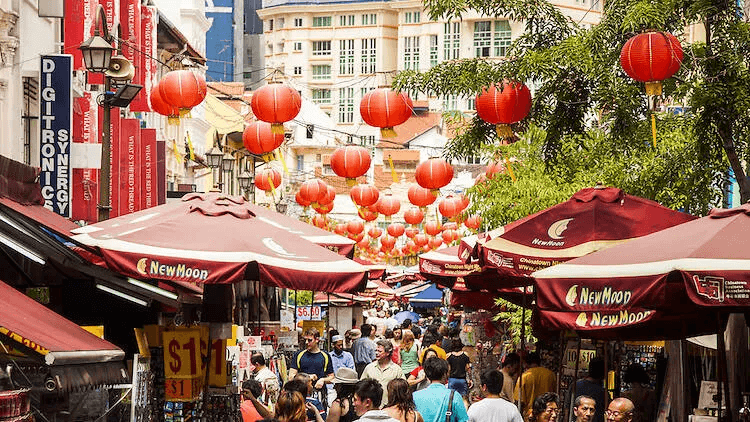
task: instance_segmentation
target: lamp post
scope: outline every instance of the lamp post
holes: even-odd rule
[[[235,158],[231,155],[222,151],[216,142],[213,147],[206,153],[206,159],[208,167],[218,170],[218,181],[217,186],[223,193],[223,173],[232,171],[234,167]]]
[[[101,143],[101,162],[99,190],[98,221],[108,220],[110,214],[111,158],[111,108],[116,107],[126,107],[138,93],[142,87],[135,84],[126,83],[118,88],[117,92],[111,92],[112,86],[112,80],[123,81],[128,81],[132,79],[133,73],[132,63],[123,57],[117,55],[115,61],[112,60],[115,49],[112,44],[114,38],[110,34],[106,24],[106,18],[103,6],[98,4],[94,26],[94,35],[79,46],[81,51],[86,69],[91,72],[104,73],[105,77],[104,94],[100,104],[104,109]]]

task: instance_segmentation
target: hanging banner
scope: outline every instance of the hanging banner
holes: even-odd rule
[[[157,176],[156,180],[157,184],[157,205],[162,205],[166,203],[166,142],[163,140],[157,140],[156,157],[157,157],[156,166]]]
[[[105,24],[110,35],[117,35],[115,28],[117,27],[116,23],[119,23],[119,0],[99,0],[99,4],[103,6],[106,22],[100,22],[100,32]],[[103,73],[87,72],[88,84],[104,84],[104,78]],[[88,32],[87,39],[94,32],[94,24],[96,21],[96,3],[92,14],[92,23],[83,27]]]
[[[151,88],[157,83],[159,63],[156,61],[157,53],[156,43],[157,37],[156,33],[158,17],[156,8],[152,6],[140,6],[140,43],[141,47],[140,60],[140,69],[136,70],[137,83],[144,87],[130,105],[132,111],[151,111],[149,106]]]
[[[110,207],[110,218],[115,217],[119,215],[120,191],[120,158],[122,149],[120,145],[120,127],[121,121],[119,109],[112,109],[110,117]],[[103,118],[104,108],[99,108],[100,113],[99,120],[100,127],[103,127]]]
[[[123,119],[121,123],[120,134],[120,148],[122,149],[119,153],[120,158],[119,211],[119,215],[123,215],[135,212],[140,210],[141,196],[141,167],[140,136],[141,132],[139,119]]]
[[[70,157],[70,146],[72,135],[72,55],[41,55],[39,86],[40,165],[41,169],[40,182],[45,207],[65,217],[70,217],[70,190],[71,180]]]
[[[122,46],[122,55],[129,60],[134,68],[134,76],[131,82],[142,86],[144,85],[143,56],[142,50],[141,11],[140,0],[120,0],[120,24],[122,32],[121,37],[123,39]],[[148,105],[145,101],[144,90],[141,90],[131,102],[129,106],[131,111],[135,112],[146,111],[150,111]]]
[[[73,70],[80,70],[85,69],[81,52],[78,48],[83,42],[91,36],[95,17],[96,8],[98,4],[96,0],[65,0],[65,9],[64,26],[65,30],[64,43],[65,51],[70,53],[73,57]]]
[[[141,160],[142,164],[141,185],[141,204],[140,209],[146,209],[156,205],[156,180],[157,176],[156,165],[156,129],[141,129]]]
[[[72,168],[71,217],[74,221],[83,221],[89,224],[97,222],[98,186],[99,168]],[[73,116],[73,143],[92,144],[99,143],[99,134],[96,116],[98,107],[91,92],[84,92],[83,96],[74,99]]]

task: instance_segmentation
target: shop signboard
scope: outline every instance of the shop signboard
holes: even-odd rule
[[[564,357],[563,368],[564,375],[576,376],[575,372],[576,368],[576,362],[578,361],[578,372],[587,373],[591,359],[596,356],[596,350],[581,348],[578,355],[578,360],[577,358],[578,345],[576,341],[569,341],[566,350]]]
[[[222,387],[227,384],[226,351],[227,339],[215,339],[211,342],[210,361],[207,366],[204,359],[208,353],[208,330],[204,327],[197,327],[193,328],[182,328],[172,331],[163,332],[164,362],[165,377],[168,381],[166,389],[172,388],[171,394],[180,399],[187,395],[200,392],[200,388],[196,389],[196,385],[202,385],[208,369],[208,382],[210,386]],[[196,384],[195,379],[200,379]],[[184,383],[179,380],[186,380]]]
[[[321,320],[322,316],[322,311],[321,306],[296,306],[297,321],[312,320]]]

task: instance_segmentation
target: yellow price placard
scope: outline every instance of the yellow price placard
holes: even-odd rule
[[[199,377],[202,373],[201,334],[202,329],[196,328],[182,328],[172,331],[167,331],[163,333],[164,366],[165,372],[165,378],[192,378]]]
[[[212,341],[211,356],[208,371],[208,381],[210,386],[217,387],[223,387],[227,385],[227,374],[226,355],[227,339],[217,339]]]
[[[173,401],[192,401],[199,396],[202,389],[202,378],[198,377],[197,378],[187,379],[189,378],[173,379],[175,378],[165,380],[165,399]]]

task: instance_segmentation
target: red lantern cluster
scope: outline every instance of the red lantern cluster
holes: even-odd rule
[[[348,232],[352,234],[358,235],[364,232],[364,225],[361,221],[355,220],[351,220],[353,221],[348,222],[346,226]]]
[[[423,188],[431,190],[433,195],[436,196],[439,194],[439,189],[449,184],[453,177],[454,173],[453,167],[445,160],[441,158],[431,158],[417,165],[415,176],[417,183]]]
[[[482,223],[482,218],[478,215],[474,215],[469,217],[465,220],[464,225],[468,228],[473,230],[476,231],[480,228]]]
[[[513,133],[510,125],[518,122],[524,119],[529,113],[531,106],[531,93],[527,86],[521,82],[504,80],[501,84],[494,84],[489,87],[483,89],[481,93],[477,95],[475,100],[477,115],[483,120],[491,124],[496,124],[497,135],[501,139],[508,139],[513,137]]]
[[[261,171],[255,178],[254,183],[257,188],[262,190],[266,192],[271,192],[280,186],[281,182],[281,174],[276,170],[272,168],[266,168]]]
[[[406,93],[393,91],[388,88],[380,88],[369,92],[363,96],[360,105],[360,114],[365,123],[372,126],[381,128],[381,137],[385,138],[397,136],[393,127],[401,124],[407,121],[412,114],[413,106],[412,101]]]
[[[424,230],[427,234],[431,236],[435,236],[439,234],[441,232],[442,228],[439,222],[434,221],[430,221],[425,224],[424,229]]]
[[[247,150],[256,155],[262,156],[265,161],[269,161],[273,159],[273,151],[279,147],[284,142],[284,135],[273,133],[271,128],[271,124],[261,121],[254,121],[247,126],[243,132],[243,143]]]
[[[403,235],[405,231],[405,228],[403,224],[399,223],[392,223],[387,227],[387,231],[389,235],[395,238],[397,238]]]
[[[661,95],[661,81],[671,77],[679,70],[683,57],[683,51],[679,41],[672,33],[653,31],[649,31],[630,38],[621,49],[620,62],[625,72],[632,78],[646,84],[646,91],[648,95]]]
[[[255,117],[272,125],[272,132],[278,134],[284,134],[283,123],[294,119],[298,114],[301,108],[301,97],[299,92],[288,86],[276,82],[272,82],[254,91],[251,101],[251,107]]]
[[[357,145],[350,144],[343,147],[337,148],[332,155],[330,162],[331,168],[338,176],[346,178],[347,186],[354,186],[357,182],[357,178],[366,174],[370,166],[371,158],[369,151],[365,148]]]
[[[207,87],[205,79],[200,75],[189,70],[175,70],[167,73],[160,81],[158,85],[161,98],[169,105],[178,109],[180,116],[184,116],[188,114],[192,108],[202,103],[207,94]]]
[[[376,227],[371,227],[368,231],[368,235],[373,239],[379,238],[382,235],[383,231],[381,228],[374,226]]]
[[[302,200],[314,206],[320,204],[325,204],[328,193],[328,186],[321,179],[311,179],[303,182],[300,188],[299,193]]]

